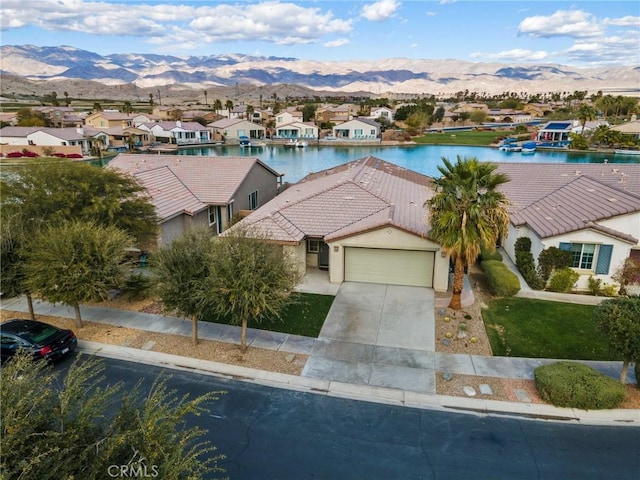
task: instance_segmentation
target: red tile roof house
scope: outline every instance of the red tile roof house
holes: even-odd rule
[[[577,286],[577,291],[588,291],[588,277],[593,276],[609,284],[615,283],[612,276],[628,256],[640,261],[640,164],[586,164],[500,163],[497,170],[509,176],[511,180],[503,186],[503,190],[511,202],[509,235],[503,242],[504,250],[515,263],[515,243],[517,238],[525,236],[531,239],[533,256],[536,261],[541,251],[552,246],[573,252],[573,268],[581,274]]]
[[[156,209],[160,224],[159,245],[164,246],[183,233],[191,226],[198,224],[207,225],[211,230],[212,235],[217,235],[227,228],[233,216],[243,211],[254,210],[275,197],[282,182],[282,176],[255,157],[233,157],[229,156],[213,157],[199,156],[120,154],[109,163],[107,168],[113,168],[134,176],[147,191]]]
[[[435,192],[429,187],[431,178],[370,156],[340,166],[308,175],[242,220],[241,224],[251,226],[272,240],[281,244],[295,259],[302,275],[309,268],[327,269],[330,282],[357,281],[431,287],[438,291],[447,291],[449,274],[449,258],[441,254],[440,245],[429,239],[424,204]]]

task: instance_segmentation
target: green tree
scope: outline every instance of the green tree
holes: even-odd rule
[[[445,113],[445,109],[441,106],[435,110],[433,114],[433,118],[432,118],[434,123],[443,122]]]
[[[66,91],[64,91],[63,94],[65,98],[65,104],[68,108],[71,102],[71,101],[69,97],[69,93]]]
[[[601,332],[607,337],[610,347],[623,358],[623,365],[620,377],[620,383],[625,383],[629,363],[633,361],[640,361],[640,296],[622,297],[608,299],[600,303],[594,310],[593,317]]]
[[[306,122],[312,121],[314,120],[317,107],[315,104],[308,103],[303,106],[302,110],[303,116],[303,121]]]
[[[455,165],[443,157],[443,165],[438,166],[441,176],[432,180],[436,194],[424,204],[428,207],[429,223],[429,236],[441,245],[442,249],[451,256],[454,266],[453,293],[449,307],[458,310],[462,308],[461,297],[465,268],[476,260],[482,248],[493,250],[498,240],[506,236],[508,227],[507,199],[497,188],[508,181],[508,177],[495,171],[497,166],[490,163],[480,163],[477,158],[462,158],[458,156]]]
[[[584,136],[584,130],[587,122],[593,120],[597,117],[597,113],[596,109],[592,106],[587,104],[582,104],[579,110],[578,109],[577,117],[581,124],[581,130],[580,134]]]
[[[253,106],[251,105],[247,105],[246,110],[246,116],[248,121],[252,121],[253,115],[255,110]]]
[[[130,101],[126,101],[123,103],[122,112],[126,114],[130,114],[132,111],[132,105]]]
[[[77,329],[83,327],[80,309],[81,303],[106,299],[109,290],[122,284],[125,276],[124,266],[126,254],[126,248],[131,246],[132,240],[126,233],[114,226],[102,226],[92,222],[73,221],[47,227],[39,231],[28,242],[25,254],[25,273],[27,289],[35,295],[49,302],[66,304],[74,308]]]
[[[230,316],[235,324],[241,324],[241,352],[246,352],[246,337],[248,324],[255,322],[259,323],[266,319],[278,319],[282,308],[290,299],[290,295],[298,280],[297,270],[294,262],[284,254],[282,247],[266,241],[258,232],[254,232],[240,225],[227,231],[225,236],[219,238],[215,241],[210,263],[210,272],[206,290],[198,293],[204,308],[219,316]]]
[[[587,150],[589,147],[589,142],[587,138],[581,134],[570,132],[569,135],[571,149],[578,150]]]
[[[470,119],[472,123],[477,124],[482,124],[485,120],[486,122],[487,114],[484,110],[474,110],[474,111],[470,113]]]
[[[636,282],[640,275],[640,262],[636,261],[628,256],[623,263],[615,270],[612,276],[612,279],[619,283],[619,295],[627,295],[627,286]],[[640,383],[640,378],[638,380]]]
[[[221,101],[220,99],[216,99],[213,103],[213,107],[217,115],[218,113],[219,115],[219,111],[222,110],[223,106]]]
[[[104,387],[103,363],[93,358],[75,360],[64,379],[43,362],[36,362],[26,354],[20,355],[3,367],[1,386],[0,443],[3,454],[0,463],[0,478],[84,478],[88,479],[109,478],[109,467],[130,464],[140,467],[146,464],[148,476],[156,472],[156,478],[175,480],[187,478],[201,478],[207,474],[224,471],[217,464],[225,457],[214,453],[215,447],[201,438],[207,431],[197,427],[187,427],[185,421],[187,416],[207,414],[206,403],[216,400],[221,392],[213,392],[191,399],[187,395],[180,397],[167,386],[169,378],[159,378],[147,389],[140,384],[126,391],[122,382]]]
[[[46,118],[42,112],[35,111],[30,108],[22,108],[18,110],[16,120],[17,118],[17,125],[26,127],[41,126],[47,126],[48,122]]]
[[[101,168],[84,163],[51,160],[47,162],[29,164],[5,169],[6,173],[0,180],[1,212],[14,215],[18,215],[28,237],[45,225],[54,225],[74,219],[95,222],[100,225],[114,225],[134,237],[141,248],[148,249],[155,245],[158,225],[154,207],[144,189],[134,178],[110,168]]]
[[[210,268],[209,263],[213,245],[211,234],[205,227],[191,229],[155,254],[150,264],[152,269],[155,289],[166,308],[192,320],[192,339],[195,346],[198,342],[198,322],[207,312],[207,305],[200,301],[203,296],[210,277]]]
[[[94,102],[93,107],[93,111],[96,112],[101,112],[103,111],[103,107],[102,107],[101,103],[97,102]]]

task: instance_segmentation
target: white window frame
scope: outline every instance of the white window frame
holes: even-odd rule
[[[258,200],[258,190],[255,190],[249,194],[249,210],[253,211],[257,209],[259,205]]]
[[[594,270],[596,263],[596,257],[597,249],[598,245],[593,243],[589,243],[571,242],[572,264],[572,268],[583,270]],[[591,255],[591,257],[588,266],[583,266],[585,259],[585,255]],[[576,258],[577,250],[574,251],[574,246],[578,246],[576,245],[580,245],[580,251],[578,256]],[[590,252],[585,252],[585,246],[593,247],[593,250]],[[574,265],[576,260],[577,258],[577,265]]]
[[[211,227],[217,224],[217,209],[215,205],[209,205],[208,208],[208,216],[209,226]],[[213,217],[213,222],[212,220]]]
[[[233,210],[234,200],[231,200],[227,205],[227,220],[229,220],[230,221],[233,217]]]

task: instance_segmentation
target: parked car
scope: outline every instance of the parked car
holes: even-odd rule
[[[3,363],[11,358],[21,349],[31,352],[36,359],[44,359],[50,363],[60,359],[74,351],[77,347],[77,339],[73,331],[66,329],[60,329],[52,325],[43,322],[23,319],[12,319],[0,324],[0,338],[1,362]]]

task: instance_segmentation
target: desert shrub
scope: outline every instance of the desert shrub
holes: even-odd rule
[[[600,373],[588,366],[574,362],[562,361],[538,367],[534,371],[536,390],[542,399],[558,407],[578,408],[588,410],[618,408],[624,400],[626,395],[625,386],[615,380]]]
[[[617,285],[604,283],[601,289],[601,294],[607,297],[614,297],[618,295],[619,288]]]
[[[579,278],[579,274],[571,268],[566,267],[554,271],[554,272],[549,282],[548,290],[555,292],[566,293],[571,293],[575,284]]]
[[[482,261],[489,260],[493,260],[502,261],[503,259],[502,255],[501,254],[497,249],[497,248],[492,249],[486,248],[482,248],[480,254],[480,260]]]
[[[133,299],[139,299],[146,295],[150,290],[152,286],[152,280],[149,276],[138,273],[134,273],[127,278],[121,289],[122,293],[127,295]]]
[[[517,276],[506,267],[501,261],[493,260],[488,260],[481,262],[481,267],[485,274],[490,292],[495,296],[506,297],[513,297],[520,289],[520,284]]]
[[[598,295],[601,293],[602,285],[602,280],[593,276],[594,275],[590,275],[588,279],[588,287],[590,292],[594,295]]]

